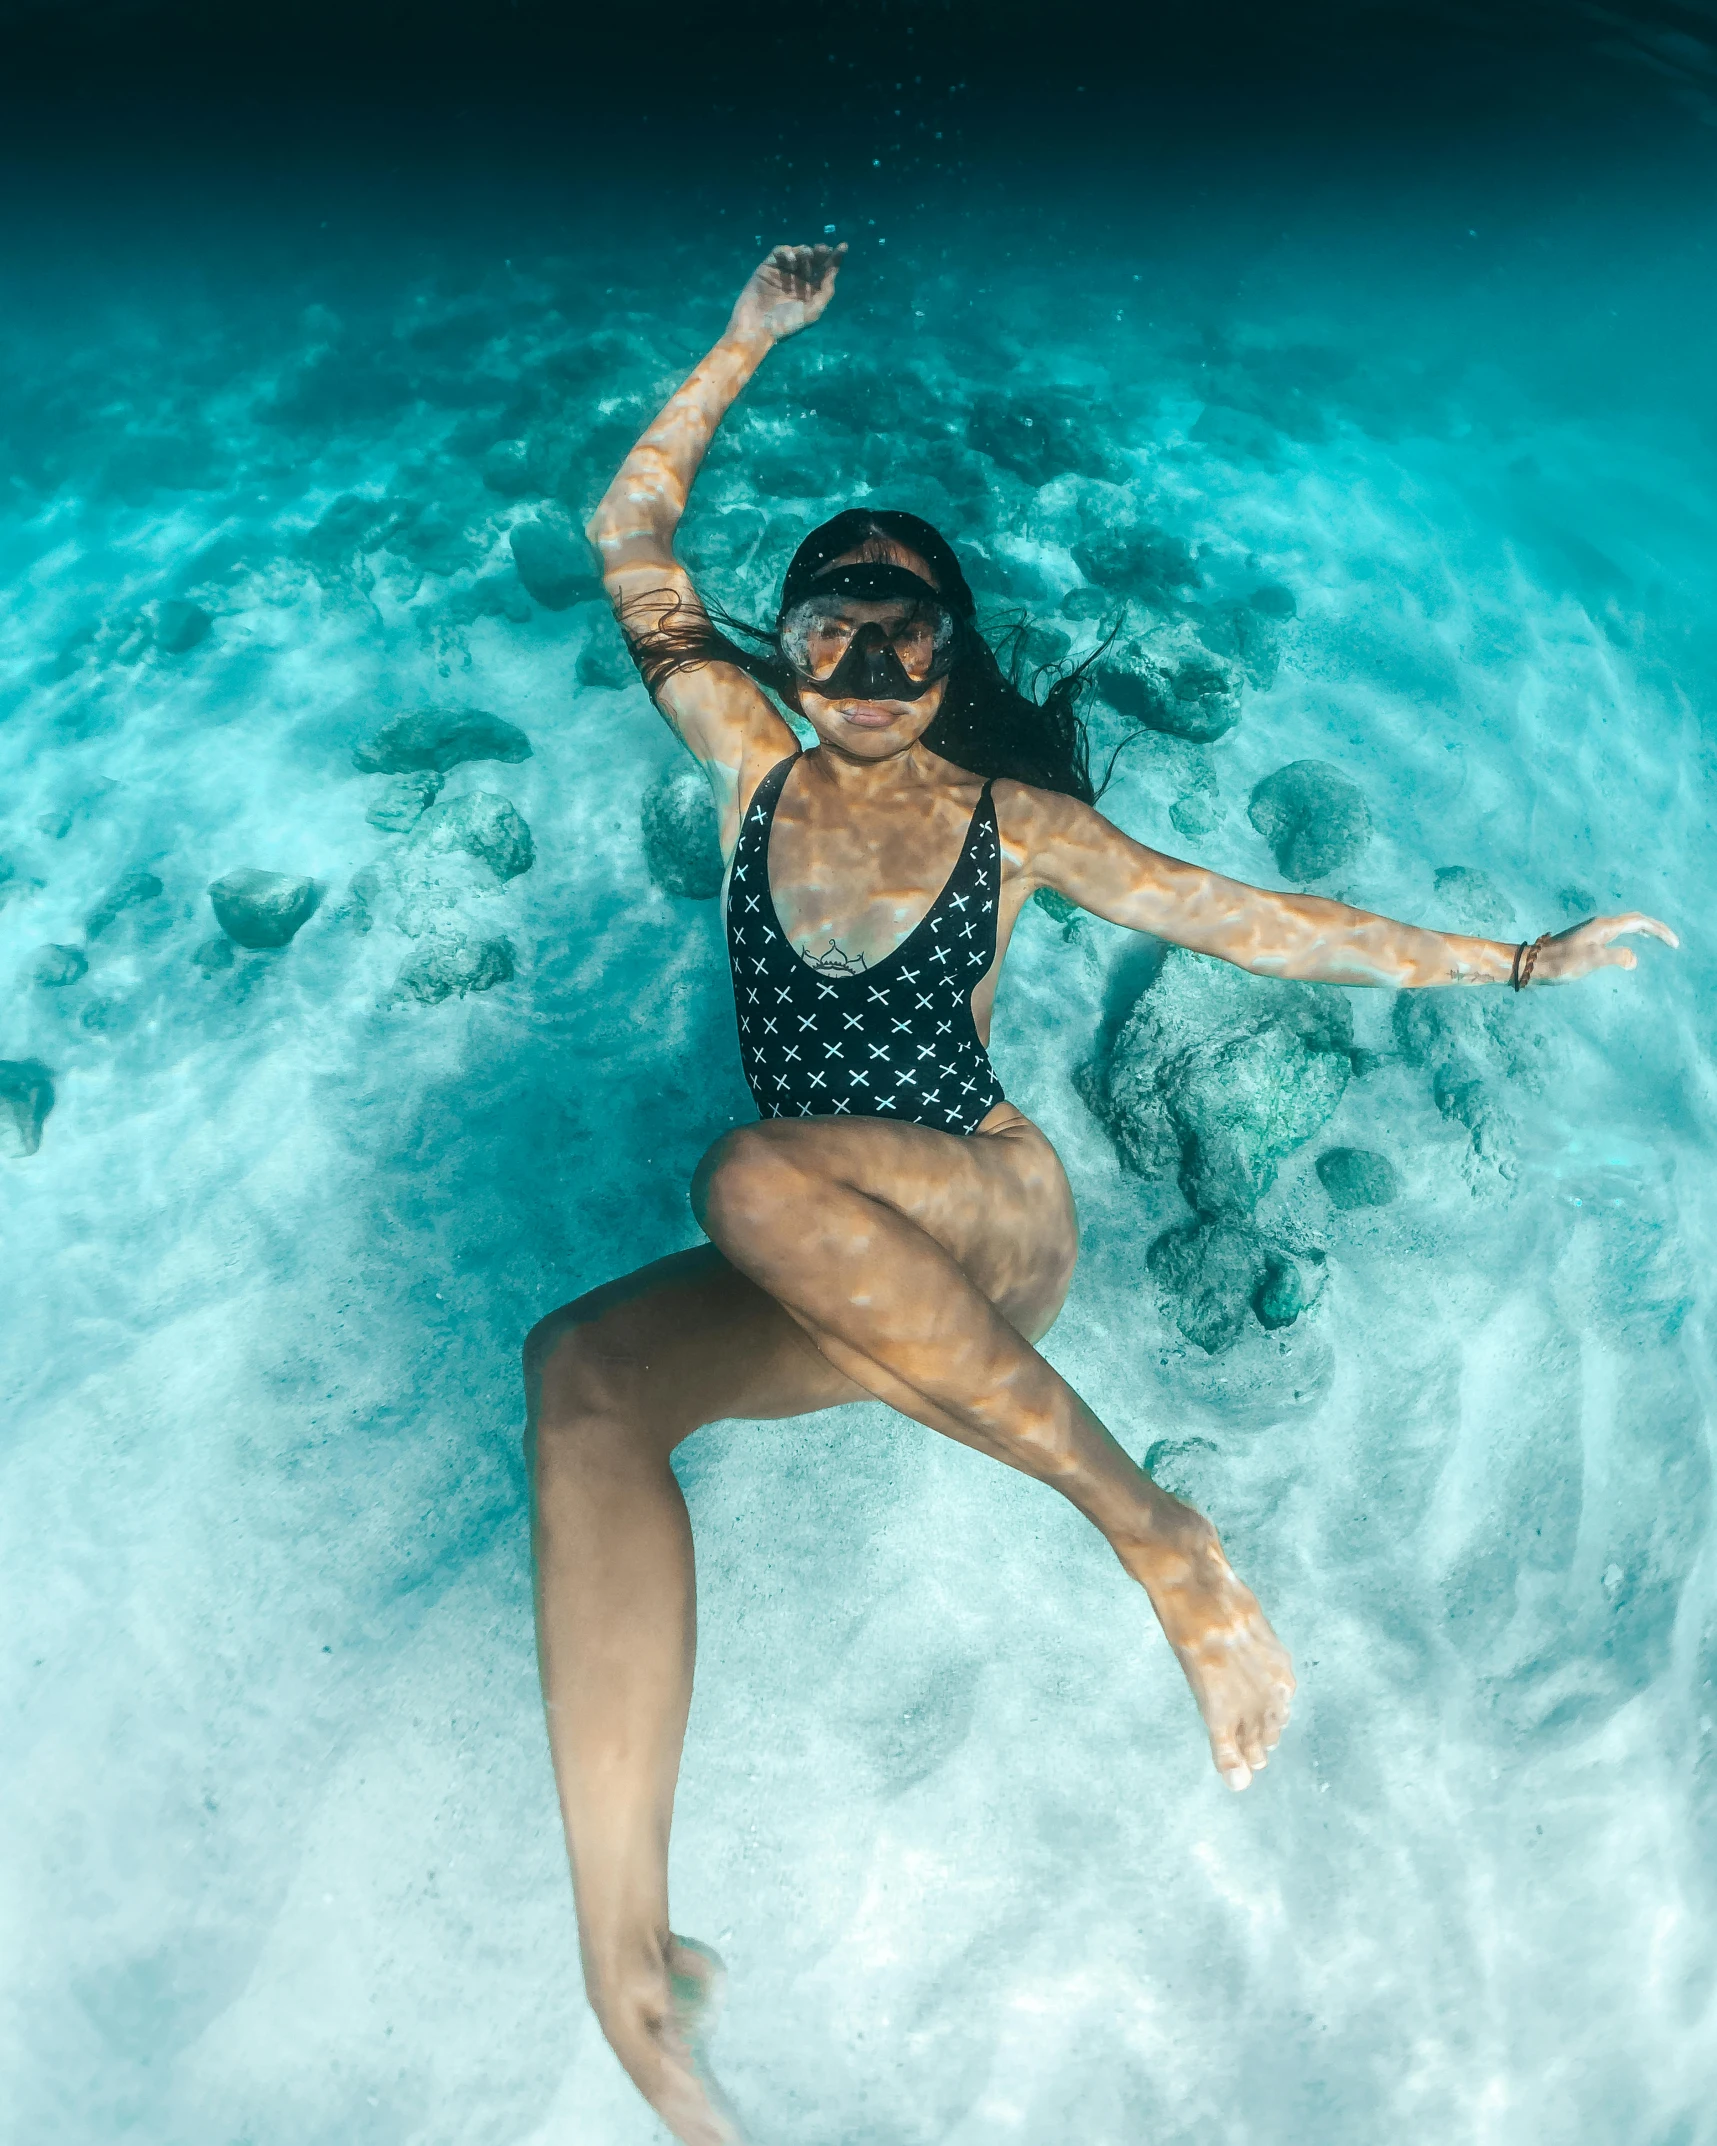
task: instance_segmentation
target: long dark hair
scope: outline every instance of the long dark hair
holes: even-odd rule
[[[1076,664],[1032,666],[1027,655],[1028,627],[1022,618],[1000,635],[1001,657],[973,623],[976,602],[951,545],[927,521],[902,510],[848,509],[811,532],[795,553],[783,582],[782,614],[808,594],[820,572],[835,560],[854,554],[886,558],[906,550],[927,564],[938,592],[960,622],[961,648],[947,679],[942,705],[923,737],[930,749],[969,772],[986,778],[1005,777],[1095,803],[1087,734],[1078,710],[1095,653]],[[714,661],[736,664],[794,711],[800,713],[797,676],[781,654],[777,632],[736,619],[716,604],[696,610],[679,603],[646,627],[620,618],[634,659],[652,696],[673,673]]]

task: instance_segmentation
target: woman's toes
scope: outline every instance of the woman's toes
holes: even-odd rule
[[[1231,1731],[1212,1735],[1211,1744],[1213,1759],[1217,1769],[1229,1787],[1237,1792],[1245,1789],[1250,1783],[1252,1770],[1242,1752],[1236,1737]]]

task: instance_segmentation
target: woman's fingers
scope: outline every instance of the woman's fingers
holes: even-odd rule
[[[1623,934],[1638,933],[1651,936],[1672,947],[1679,947],[1679,938],[1668,926],[1644,913],[1630,912],[1622,915],[1594,918],[1558,936],[1571,939],[1586,935],[1594,937],[1599,944],[1607,947]]]
[[[772,249],[768,260],[785,279],[789,279],[804,287],[795,295],[806,296],[814,294],[837,269],[847,249],[846,241],[832,247],[824,243],[806,245],[783,242]]]

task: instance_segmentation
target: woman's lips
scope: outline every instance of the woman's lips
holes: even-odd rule
[[[858,703],[842,708],[841,712],[844,719],[855,727],[878,729],[887,727],[897,719],[896,711],[887,707],[875,704]]]

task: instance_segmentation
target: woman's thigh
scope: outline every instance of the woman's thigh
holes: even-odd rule
[[[731,1418],[776,1420],[873,1397],[834,1368],[776,1301],[737,1271],[714,1245],[704,1245],[651,1263],[556,1310],[531,1330],[525,1354],[528,1413],[533,1430],[603,1418],[625,1421],[628,1429],[669,1449],[702,1425]]]
[[[1078,1252],[1077,1220],[1069,1184],[1052,1144],[1023,1114],[1004,1104],[992,1115],[993,1129],[963,1137],[908,1123],[836,1117],[767,1120],[722,1137],[706,1155],[693,1182],[693,1203],[701,1222],[718,1172],[758,1168],[802,1180],[804,1198],[814,1204],[818,1180],[836,1182],[883,1204],[920,1227],[956,1260],[972,1283],[1029,1339],[1038,1339],[1055,1320],[1070,1284]],[[780,1201],[782,1230],[794,1227],[794,1202]]]

